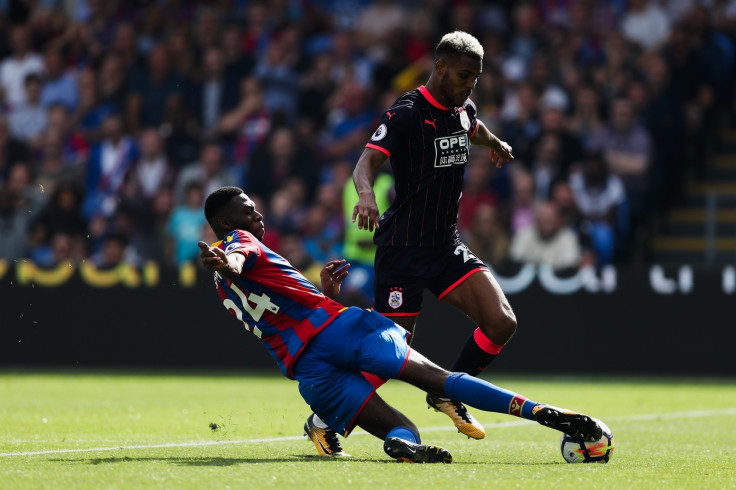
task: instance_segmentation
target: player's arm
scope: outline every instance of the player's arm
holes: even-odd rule
[[[225,251],[217,247],[211,247],[206,243],[201,240],[198,244],[200,251],[200,259],[203,267],[214,272],[218,272],[223,277],[230,280],[236,279],[242,272],[246,257],[243,253],[236,252],[225,255]]]
[[[348,274],[348,270],[350,265],[345,259],[329,261],[321,271],[320,276],[323,294],[329,298],[335,300],[340,291],[341,283]]]
[[[377,170],[385,161],[387,157],[383,152],[372,148],[365,148],[356,165],[353,175],[354,184],[359,197],[358,201],[354,208],[352,218],[354,224],[358,218],[358,228],[373,231],[374,227],[378,229],[378,219],[380,215],[377,205],[373,186]]]
[[[514,159],[511,146],[507,143],[501,140],[488,129],[482,121],[477,120],[477,127],[475,132],[470,139],[471,143],[489,147],[491,150],[490,154],[491,160],[499,168],[507,161],[511,161]]]

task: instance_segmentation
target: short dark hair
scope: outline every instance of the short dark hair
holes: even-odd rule
[[[227,187],[222,187],[210,193],[205,202],[205,216],[208,222],[212,225],[214,217],[234,198],[245,192],[241,188],[233,186],[225,186]]]

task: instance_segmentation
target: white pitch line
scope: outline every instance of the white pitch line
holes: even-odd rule
[[[180,443],[170,443],[146,445],[136,445],[90,448],[45,450],[39,451],[16,452],[0,453],[0,457],[25,456],[32,456],[56,454],[99,452],[107,452],[121,450],[167,448],[217,446],[222,445],[266,443],[302,440],[303,436],[285,436],[287,437],[216,441],[199,441]],[[725,408],[727,409],[704,410],[655,414],[644,414],[625,416],[618,416],[604,417],[608,420],[631,421],[645,421],[661,419],[701,418],[708,417],[736,415],[736,408]],[[486,428],[492,429],[514,427],[534,423],[529,420],[518,420],[520,421],[505,422],[483,425]],[[457,430],[453,427],[444,426],[440,427],[423,428],[420,432],[435,432]],[[351,435],[368,435],[363,431],[356,431]]]

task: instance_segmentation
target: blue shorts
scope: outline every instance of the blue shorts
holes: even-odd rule
[[[409,332],[375,311],[351,307],[342,312],[336,319],[309,342],[294,366],[294,377],[299,383],[299,390],[302,396],[316,414],[330,427],[346,437],[353,428],[359,412],[376,390],[361,372],[367,372],[385,379],[398,377],[406,364],[409,348],[406,339]]]

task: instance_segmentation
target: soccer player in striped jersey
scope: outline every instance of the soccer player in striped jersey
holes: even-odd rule
[[[512,148],[494,135],[476,116],[476,107],[469,97],[482,71],[483,48],[474,36],[457,30],[442,37],[436,48],[434,68],[426,84],[400,96],[385,113],[357,163],[353,175],[359,197],[351,220],[361,229],[375,230],[374,241],[377,245],[375,260],[375,309],[413,333],[417,317],[421,311],[423,290],[428,288],[438,299],[459,309],[478,324],[450,369],[476,376],[496,357],[515,332],[517,324],[515,315],[506,297],[488,267],[461,242],[457,228],[458,212],[470,143],[490,147],[490,160],[500,167],[504,161],[513,160]],[[480,439],[486,435],[484,429],[457,400],[448,399],[436,393],[428,393],[426,399],[429,406],[450,416],[458,430],[469,437]],[[373,189],[374,177],[378,168],[389,158],[395,181],[395,200],[380,218]],[[461,335],[458,331],[447,335]]]
[[[205,215],[219,241],[211,245],[199,241],[201,265],[213,272],[216,289],[223,306],[260,340],[286,376],[299,382],[299,392],[314,412],[304,428],[322,455],[345,456],[336,434],[347,436],[356,425],[384,441],[384,452],[399,461],[421,463],[452,462],[451,453],[440,447],[421,443],[418,429],[406,416],[386,403],[363,373],[382,378],[397,378],[427,391],[450,397],[480,409],[529,419],[564,432],[582,440],[594,441],[601,437],[601,427],[588,416],[538,403],[465,373],[449,373],[407,346],[407,331],[386,317],[374,311],[344,306],[329,297],[337,295],[342,281],[348,273],[344,260],[329,262],[321,273],[323,294],[285,259],[261,243],[265,230],[263,219],[252,201],[239,187],[223,187],[210,194],[205,203]]]

